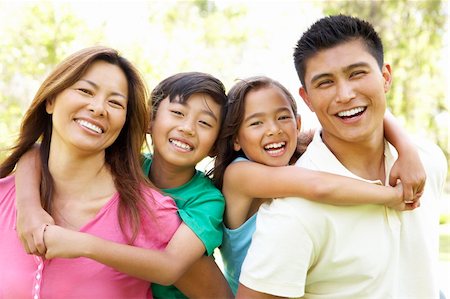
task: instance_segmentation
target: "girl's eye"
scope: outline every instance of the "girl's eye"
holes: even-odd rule
[[[251,123],[250,122],[250,126],[256,126],[262,124],[262,121],[255,121]]]
[[[279,120],[291,119],[292,117],[289,115],[283,115],[279,117]]]
[[[201,120],[198,122],[203,125],[211,128],[213,126],[211,124],[205,121]]]

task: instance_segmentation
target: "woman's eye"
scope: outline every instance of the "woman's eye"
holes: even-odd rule
[[[78,88],[79,91],[85,94],[92,95],[93,94],[90,90],[83,88]]]
[[[119,101],[115,100],[110,100],[109,103],[114,107],[120,108],[124,108],[123,104]]]

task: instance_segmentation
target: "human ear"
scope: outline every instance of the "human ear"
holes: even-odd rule
[[[45,103],[46,107],[46,111],[48,114],[52,114],[54,109],[54,102],[55,102],[54,98],[50,99],[47,99]]]
[[[239,151],[241,150],[241,146],[240,146],[238,138],[236,137],[233,142],[233,147],[235,151]]]
[[[297,131],[300,132],[301,128],[301,117],[298,113],[296,116]]]
[[[386,94],[389,90],[392,84],[392,80],[393,80],[391,67],[389,64],[385,64],[382,68],[382,75],[384,79],[384,91]]]
[[[302,98],[305,103],[309,108],[312,112],[315,112],[309,97],[305,87],[300,87],[299,92],[299,94]]]

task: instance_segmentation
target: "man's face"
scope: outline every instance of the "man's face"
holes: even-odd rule
[[[319,52],[308,60],[306,64],[305,81],[305,87],[300,88],[300,94],[311,110],[315,112],[323,128],[322,138],[327,145],[347,143],[366,143],[383,137],[383,119],[386,107],[386,101],[385,94],[389,89],[391,82],[391,74],[390,65],[384,65],[381,71],[375,59],[370,53],[361,40],[353,40]]]

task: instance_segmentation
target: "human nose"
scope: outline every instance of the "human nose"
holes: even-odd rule
[[[273,123],[269,123],[267,130],[267,136],[271,136],[280,134],[282,133],[282,129],[280,127],[276,122],[271,122]]]
[[[193,121],[194,120],[186,119],[179,125],[178,130],[183,133],[190,136],[194,136],[195,134],[194,126]]]
[[[99,116],[104,116],[105,114],[106,109],[105,108],[105,100],[99,97],[95,97],[90,101],[89,105],[89,109],[94,115]]]
[[[349,101],[355,97],[355,94],[352,85],[347,82],[344,82],[337,85],[336,97],[336,101],[340,103],[344,103]]]

